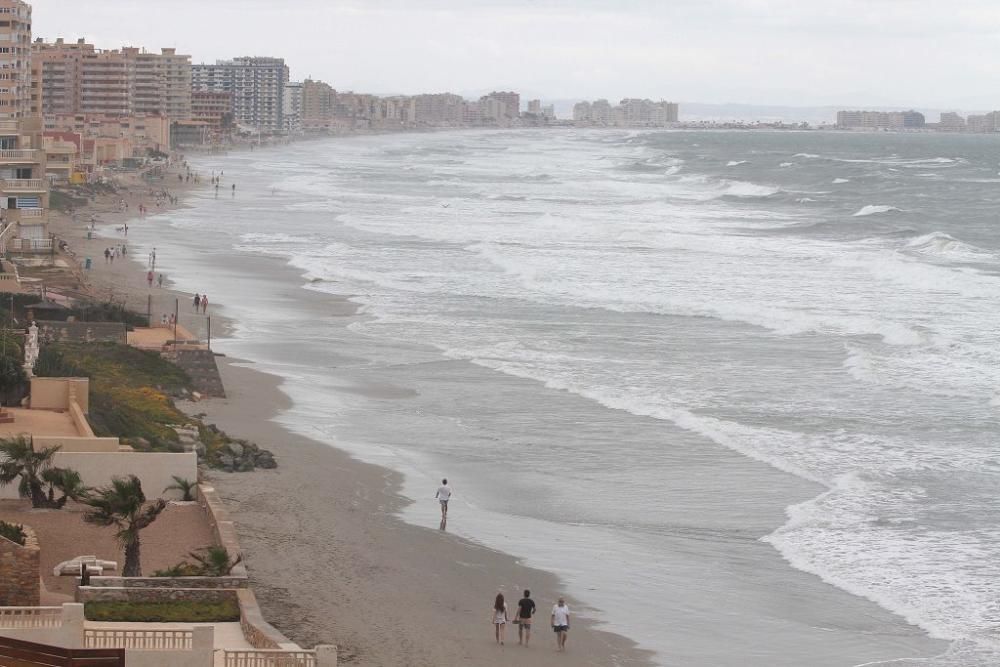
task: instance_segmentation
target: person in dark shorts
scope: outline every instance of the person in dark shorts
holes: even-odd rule
[[[551,622],[552,626],[557,638],[557,651],[564,651],[570,624],[570,612],[568,607],[565,602],[564,598],[560,597],[557,603],[552,609]]]
[[[524,596],[518,603],[515,621],[518,625],[519,644],[522,644],[527,647],[530,641],[532,620],[536,607],[535,603],[530,596],[530,590],[524,590],[523,594]]]
[[[442,486],[438,489],[435,497],[439,500],[441,508],[442,519],[446,519],[448,512],[448,505],[452,492],[447,479],[442,479]]]

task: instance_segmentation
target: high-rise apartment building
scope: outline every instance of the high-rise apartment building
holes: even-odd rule
[[[325,129],[329,129],[334,118],[337,96],[336,92],[328,83],[306,79],[302,84],[301,109],[301,120],[302,128],[306,131],[313,131]]]
[[[0,253],[12,250],[28,251],[49,250],[52,242],[47,233],[48,182],[45,176],[45,153],[42,149],[41,120],[36,111],[40,98],[37,88],[31,88],[31,6],[20,0],[0,0],[0,218],[3,226],[0,230]],[[32,113],[33,101],[36,108]]]
[[[192,91],[192,120],[206,123],[211,130],[217,132],[223,130],[227,124],[232,122],[232,101],[230,93],[205,91]]]
[[[508,119],[514,119],[519,117],[520,113],[520,94],[510,91],[494,91],[485,96],[490,99],[498,101],[504,105],[504,111],[503,115]]]
[[[664,127],[677,122],[679,118],[679,107],[677,103],[663,101],[655,102],[648,99],[626,98],[617,106],[612,106],[606,99],[579,103],[574,106],[574,121],[591,125],[629,127]]]
[[[302,128],[302,116],[303,86],[303,82],[286,82],[283,93],[283,117],[284,131],[290,134],[295,134],[301,132]]]
[[[925,119],[924,115],[913,110],[892,112],[870,111],[858,111],[844,110],[837,113],[837,127],[844,129],[917,129],[925,126]]]
[[[42,108],[44,114],[73,114],[77,113],[119,115],[133,113],[156,114],[176,120],[191,119],[191,56],[177,54],[175,49],[165,48],[156,53],[133,47],[125,47],[119,50],[100,50],[81,39],[75,42],[66,42],[61,38],[49,44],[38,38],[33,45],[33,58],[40,63],[42,78]]]
[[[233,100],[234,115],[236,122],[247,127],[268,132],[279,132],[283,130],[284,87],[288,79],[288,69],[283,59],[267,57],[242,57],[227,61],[218,61],[214,64],[199,64],[192,67],[192,85],[194,89],[230,93]]]

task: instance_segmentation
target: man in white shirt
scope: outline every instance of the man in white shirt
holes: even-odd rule
[[[557,638],[557,651],[564,651],[570,624],[570,611],[565,602],[564,598],[560,597],[556,605],[552,607],[551,623]]]
[[[448,485],[448,479],[442,479],[442,486],[437,490],[436,497],[440,502],[441,507],[442,519],[447,518],[448,508],[448,503],[452,494],[452,491]]]

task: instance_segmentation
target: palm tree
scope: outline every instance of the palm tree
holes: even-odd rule
[[[151,524],[166,507],[166,502],[161,498],[147,504],[139,478],[132,474],[125,478],[114,477],[110,485],[96,490],[84,502],[92,508],[83,516],[86,522],[101,526],[113,526],[117,528],[116,537],[125,554],[123,577],[141,577],[141,554],[140,531]]]
[[[76,470],[54,467],[42,471],[41,480],[49,485],[47,497],[47,506],[58,509],[63,508],[69,499],[79,502],[84,501],[91,489],[84,485],[80,476]],[[62,494],[60,498],[55,498],[56,490]]]
[[[0,438],[0,454],[4,459],[0,464],[0,486],[5,486],[20,478],[18,489],[19,497],[30,498],[33,509],[47,506],[47,498],[43,486],[42,474],[52,466],[52,460],[59,447],[48,448],[35,452],[30,436],[20,435],[12,438]]]
[[[206,576],[220,577],[229,575],[234,567],[243,561],[242,555],[237,554],[235,558],[231,559],[227,549],[222,546],[210,546],[189,553],[190,557],[196,561],[201,575]]]
[[[164,492],[175,490],[181,491],[183,495],[182,501],[191,501],[195,500],[194,496],[192,492],[197,487],[197,482],[192,482],[184,478],[177,476],[171,476],[175,483],[165,487]]]

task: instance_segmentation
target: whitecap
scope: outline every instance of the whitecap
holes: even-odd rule
[[[732,167],[741,165],[746,164],[747,161],[743,160],[741,161],[729,161],[726,166],[728,167]]]
[[[884,205],[867,205],[852,215],[855,217],[864,217],[872,215],[893,212],[899,212],[902,210],[894,206]]]
[[[850,180],[849,179],[841,178],[836,178],[831,182],[834,184],[842,184],[850,182]]]

